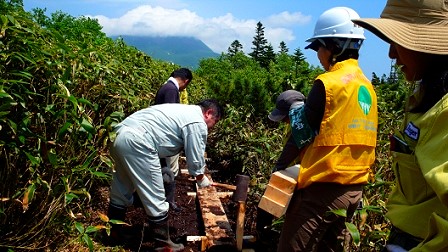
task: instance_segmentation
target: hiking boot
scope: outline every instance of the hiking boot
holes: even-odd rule
[[[182,211],[182,208],[175,203],[176,181],[173,181],[169,183],[164,183],[165,193],[166,197],[166,201],[169,203],[170,209],[171,210],[175,211],[173,212],[178,212]]]
[[[123,233],[123,224],[111,224],[110,235],[109,235],[105,229],[103,229],[100,235],[101,241],[102,239],[103,244],[110,246],[114,246],[121,245],[124,243],[127,238],[128,237],[124,237]],[[122,206],[115,205],[111,203],[110,202],[107,215],[110,221],[111,220],[115,220],[124,221],[126,213],[126,207]]]
[[[153,238],[155,242],[155,251],[171,251],[175,252],[184,250],[184,245],[180,243],[174,243],[170,238],[169,231],[168,216],[166,216],[162,218],[164,219],[158,220],[151,220],[149,221],[149,225],[151,229],[151,233]]]

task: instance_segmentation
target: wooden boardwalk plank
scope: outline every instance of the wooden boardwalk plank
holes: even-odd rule
[[[206,188],[197,188],[197,198],[199,202],[200,209],[202,216],[205,229],[205,235],[207,238],[207,243],[206,247],[209,248],[215,246],[235,246],[235,235],[231,228],[231,226],[229,222],[216,189],[215,187],[211,186]],[[211,181],[213,180],[208,176]]]

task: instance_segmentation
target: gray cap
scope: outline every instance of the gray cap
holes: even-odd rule
[[[305,96],[302,93],[295,90],[287,90],[280,94],[277,98],[276,103],[276,107],[268,116],[269,119],[276,122],[283,120],[288,114],[290,109],[292,105],[297,103],[301,103],[303,104],[305,100]]]

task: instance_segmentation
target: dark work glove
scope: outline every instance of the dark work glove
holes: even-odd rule
[[[165,166],[160,170],[162,170],[163,182],[166,183],[170,183],[174,182],[175,176],[171,169],[169,167]]]

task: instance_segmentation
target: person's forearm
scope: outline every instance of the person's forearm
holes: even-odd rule
[[[299,155],[300,153],[300,150],[295,143],[293,138],[292,135],[291,135],[285,145],[280,156],[277,161],[274,167],[274,171],[286,169]]]

